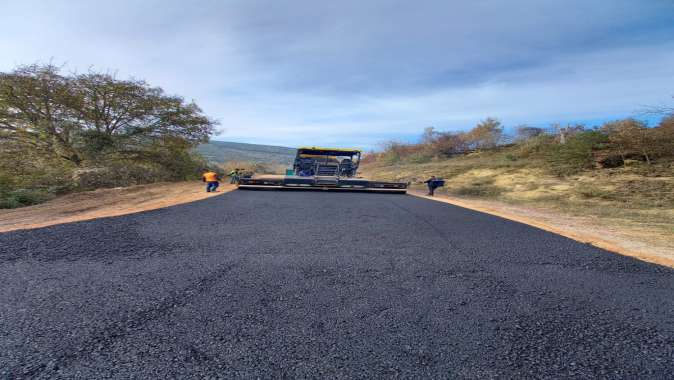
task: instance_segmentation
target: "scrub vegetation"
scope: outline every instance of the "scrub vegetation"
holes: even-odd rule
[[[196,178],[207,163],[193,150],[197,146],[208,141],[216,122],[205,116],[197,105],[180,97],[165,94],[163,90],[136,79],[120,80],[107,73],[88,72],[83,74],[65,74],[61,68],[50,65],[22,66],[9,73],[0,73],[0,208],[10,208],[42,202],[56,195],[74,191]]]
[[[591,129],[580,125],[563,126],[555,125],[548,129],[521,126],[516,128],[514,136],[505,136],[501,124],[495,119],[487,119],[471,131],[462,133],[446,133],[427,128],[418,144],[388,143],[382,151],[368,155],[364,160],[363,171],[365,175],[384,180],[400,180],[413,182],[412,186],[423,187],[418,183],[432,175],[444,178],[447,184],[439,192],[456,197],[501,201],[513,205],[528,205],[565,214],[600,218],[616,226],[627,226],[652,231],[660,236],[674,236],[674,116],[669,114],[656,126],[649,128],[641,121],[629,119],[615,121]]]

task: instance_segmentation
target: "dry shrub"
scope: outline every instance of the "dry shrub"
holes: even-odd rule
[[[494,180],[486,178],[484,179],[476,180],[466,185],[457,188],[452,190],[452,193],[463,196],[488,197],[495,197],[499,195],[504,192],[504,189],[498,186],[494,185]]]

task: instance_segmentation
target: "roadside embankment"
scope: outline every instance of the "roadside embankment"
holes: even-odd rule
[[[69,194],[38,205],[14,209],[0,210],[0,232],[36,228],[59,224],[128,214],[156,209],[203,199],[221,194],[235,189],[235,185],[222,184],[216,193],[206,193],[201,182],[191,181],[190,182],[160,183],[119,188],[105,189]]]

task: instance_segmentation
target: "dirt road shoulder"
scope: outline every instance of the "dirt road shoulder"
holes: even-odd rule
[[[60,224],[128,214],[156,209],[203,199],[225,193],[236,189],[234,185],[224,184],[219,187],[218,192],[212,193],[206,193],[201,182],[193,182],[163,183],[91,191],[69,194],[39,205],[14,209],[0,210],[0,232],[43,227]]]

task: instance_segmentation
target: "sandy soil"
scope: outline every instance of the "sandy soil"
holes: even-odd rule
[[[601,220],[597,218],[565,215],[549,210],[519,205],[513,205],[491,200],[479,200],[459,198],[442,195],[427,197],[423,191],[411,190],[410,194],[463,207],[472,209],[530,225],[582,242],[590,244],[609,251],[637,258],[641,260],[667,266],[674,267],[674,248],[669,240],[663,239],[657,234],[652,234],[645,230],[618,228],[606,224]]]
[[[0,210],[0,232],[22,229],[38,228],[52,225],[127,214],[160,208],[194,201],[217,195],[235,189],[235,185],[221,184],[217,193],[205,193],[203,183],[196,182],[165,183],[99,190],[70,194],[38,205],[16,209]]]

